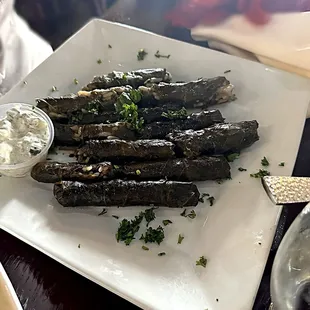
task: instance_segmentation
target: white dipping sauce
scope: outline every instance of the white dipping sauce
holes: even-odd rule
[[[25,162],[41,152],[43,148],[47,145],[49,138],[49,130],[47,122],[39,116],[33,111],[22,111],[18,105],[17,106],[7,111],[5,117],[0,120],[0,164],[17,164]]]

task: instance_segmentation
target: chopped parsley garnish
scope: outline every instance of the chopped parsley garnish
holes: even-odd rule
[[[232,70],[228,70],[224,71],[224,74],[230,73],[231,71]]]
[[[186,108],[182,107],[180,110],[172,111],[174,110],[168,110],[168,112],[164,112],[160,115],[168,119],[183,119],[187,117],[187,112]]]
[[[142,97],[141,93],[137,90],[134,89],[129,92],[123,92],[119,97],[116,106],[116,111],[120,114],[123,121],[125,121],[131,125],[133,129],[140,130],[142,127],[144,123],[144,119],[139,117],[138,112],[138,106],[135,104],[140,101]]]
[[[137,60],[140,61],[144,60],[145,56],[148,54],[144,49],[140,49],[138,52],[137,56]]]
[[[79,84],[79,82],[75,77],[74,80],[74,84],[77,84],[75,85]]]
[[[204,203],[204,199],[205,197],[209,197],[210,195],[207,193],[202,193],[199,199],[199,202]]]
[[[98,64],[101,64],[102,62],[101,58],[100,60],[99,58],[97,61]]]
[[[97,115],[98,115],[101,107],[101,102],[97,99],[93,99],[95,100],[90,101],[83,111],[84,112],[91,113]]]
[[[117,242],[122,241],[128,246],[135,238],[135,234],[139,231],[140,227],[140,225],[144,217],[144,213],[140,211],[140,214],[130,221],[126,219],[123,219],[120,223],[116,236]]]
[[[281,162],[279,165],[280,167],[284,167],[285,166],[285,162]]]
[[[127,79],[127,75],[124,73],[122,77],[122,79],[126,81]]]
[[[142,95],[140,91],[138,90],[132,89],[132,91],[131,89],[129,93],[130,97],[130,98],[135,104],[141,101],[142,97]]]
[[[269,166],[269,162],[265,156],[264,156],[262,160],[261,161],[261,165],[266,167]]]
[[[141,171],[140,170],[136,170],[136,175],[139,175],[137,176],[141,175]]]
[[[109,44],[108,43],[108,48],[112,48],[113,47]]]
[[[237,169],[241,172],[247,171],[247,169],[240,167]]]
[[[56,86],[53,86],[52,88],[52,92],[54,92],[58,90]]]
[[[163,220],[162,222],[164,226],[166,226],[173,223],[171,220],[167,219],[168,220]]]
[[[148,251],[149,251],[149,248],[143,245],[142,248],[143,250]]]
[[[223,184],[224,180],[223,179],[220,179],[216,180],[217,184]]]
[[[117,165],[112,166],[115,168],[113,169],[119,169],[121,167]]]
[[[99,216],[103,215],[107,213],[107,211],[104,207],[103,210],[97,215]]]
[[[179,233],[178,240],[178,244],[181,244],[184,239],[184,236],[180,234]]]
[[[184,217],[186,217],[186,211],[188,210],[184,209],[180,215]]]
[[[82,247],[80,246],[82,245],[78,244],[78,248]]]
[[[142,240],[146,243],[157,243],[158,245],[163,241],[164,237],[165,237],[163,228],[160,226],[157,227],[159,228],[154,229],[151,227],[149,227],[145,233],[144,235],[143,233],[140,239],[141,240]]]
[[[212,196],[210,196],[210,197],[206,199],[209,201],[211,207],[212,206],[214,205],[215,198]]]
[[[119,216],[113,215],[111,216],[115,218],[115,219],[119,219]]]
[[[199,259],[199,260],[196,261],[196,266],[201,266],[205,268],[206,268],[207,263],[207,259],[203,256],[202,255]]]
[[[144,213],[144,216],[147,223],[147,228],[149,224],[149,223],[154,220],[155,220],[156,216],[154,210],[154,208],[149,208],[151,209],[147,209]]]
[[[191,210],[190,212],[186,217],[193,219],[196,218],[196,214],[194,210]]]
[[[189,214],[187,214],[187,210],[185,208],[182,213],[180,215],[184,217],[188,217],[192,219],[194,219],[196,216],[196,214],[194,210],[191,210]]]
[[[232,153],[226,156],[228,162],[232,162],[237,159],[239,158],[240,154],[238,153]]]
[[[256,178],[263,178],[265,176],[270,176],[270,172],[266,170],[262,169],[258,169],[260,170],[256,173],[250,174],[251,177]]]
[[[154,56],[157,58],[165,58],[169,59],[171,55],[170,54],[166,55],[164,55],[160,54],[159,50],[158,49]]]
[[[158,253],[158,256],[165,256],[167,254],[165,252],[162,252]]]
[[[23,81],[23,84],[26,85],[27,85],[27,81]]]

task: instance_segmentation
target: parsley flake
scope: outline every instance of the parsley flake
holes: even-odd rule
[[[261,161],[261,165],[266,167],[269,166],[269,162],[265,156],[264,156],[262,160]]]
[[[187,210],[185,208],[180,215],[184,217],[186,217],[186,214]]]
[[[203,256],[202,255],[199,259],[199,260],[196,261],[196,266],[201,266],[205,268],[206,268],[207,263],[207,259]]]
[[[173,223],[171,220],[167,219],[168,220],[163,220],[162,222],[164,226],[166,226]]]
[[[285,162],[283,162],[279,163],[280,168],[281,167],[284,167],[285,166]]]
[[[143,245],[142,248],[143,250],[148,251],[149,251],[149,248]]]
[[[75,85],[79,84],[79,82],[75,77],[74,80],[74,84],[77,84]]]
[[[97,215],[99,216],[103,215],[107,213],[107,211],[104,207],[103,210]]]
[[[181,244],[184,239],[184,236],[180,234],[179,234],[178,238],[178,242],[176,243]]]
[[[158,256],[165,256],[167,254],[165,252],[162,252],[158,253]]]
[[[238,153],[232,153],[226,156],[228,162],[232,162],[237,159],[239,158],[240,154]]]
[[[136,175],[139,175],[137,176],[141,175],[141,171],[140,170],[136,170]]]
[[[202,193],[199,199],[199,202],[204,203],[204,199],[205,197],[209,197],[210,195],[207,193]]]
[[[145,48],[144,50],[143,48],[139,50],[137,56],[137,60],[140,61],[144,60],[145,56],[148,54],[145,50]]]
[[[99,58],[97,61],[98,64],[101,64],[102,62],[101,58],[100,60]]]
[[[169,110],[166,112],[162,112],[161,116],[171,120],[176,119],[183,119],[187,117],[187,112],[186,108],[182,107],[180,110],[172,111],[174,110]]]
[[[247,171],[247,169],[240,167],[237,169],[241,172]]]
[[[170,54],[166,55],[164,55],[160,54],[159,50],[158,49],[154,56],[157,58],[165,58],[169,59],[171,55]]]
[[[55,86],[52,87],[52,92],[58,91],[57,87]]]
[[[258,169],[260,170],[256,173],[254,173],[250,174],[251,177],[256,178],[263,178],[265,176],[270,176],[270,172],[266,170],[262,169]]]
[[[119,216],[113,215],[112,216],[113,218],[118,219],[119,219]]]
[[[193,219],[196,218],[196,214],[194,210],[189,211],[191,212],[185,217],[191,218],[189,219]]]
[[[214,205],[215,198],[212,196],[210,196],[210,197],[206,199],[209,201],[211,207],[212,206]]]
[[[82,245],[78,244],[78,248],[82,247],[80,246]]]

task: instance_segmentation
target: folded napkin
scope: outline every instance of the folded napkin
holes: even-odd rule
[[[191,30],[192,37],[196,40],[207,40],[210,47],[233,55],[260,62],[269,66],[271,66],[310,78],[310,37],[309,33],[310,25],[310,12],[305,12],[301,13],[284,13],[274,14],[269,23],[263,26],[256,26],[248,21],[244,16],[239,15],[235,15],[214,26],[198,25]],[[309,108],[307,117],[310,117],[310,106]]]
[[[263,26],[256,26],[251,23],[244,17],[240,15],[234,15],[220,24],[212,26],[199,25],[191,30],[192,35],[195,40],[207,40],[211,48],[222,50],[227,53],[253,60],[259,61],[265,64],[308,77],[310,77],[310,37],[308,31],[310,28],[310,12],[302,13],[290,13],[274,14],[270,22]]]

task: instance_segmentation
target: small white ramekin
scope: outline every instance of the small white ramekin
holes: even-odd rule
[[[34,156],[30,159],[22,163],[10,165],[4,164],[6,165],[0,165],[0,174],[11,177],[23,177],[27,175],[31,170],[34,165],[41,161],[43,161],[47,158],[48,151],[52,144],[54,139],[54,127],[52,122],[48,115],[40,109],[30,104],[22,103],[9,103],[0,105],[0,119],[5,117],[7,111],[17,106],[19,107],[21,111],[30,111],[35,114],[42,119],[48,124],[49,134],[49,138],[47,143],[40,153]]]

